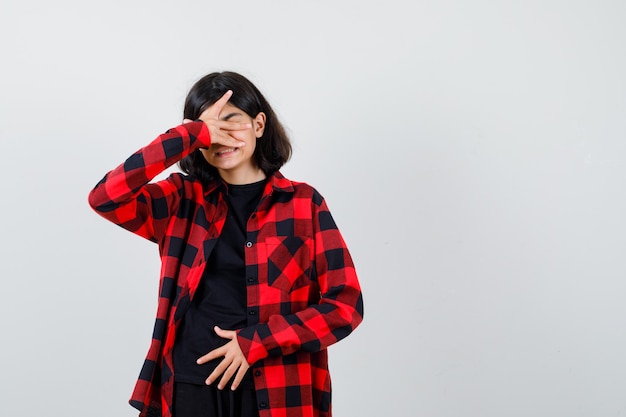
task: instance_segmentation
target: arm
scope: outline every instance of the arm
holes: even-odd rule
[[[217,101],[203,112],[195,123],[185,119],[186,123],[170,130],[131,156],[122,164],[108,173],[104,177],[89,194],[89,203],[94,210],[107,219],[141,236],[157,242],[163,235],[173,208],[179,198],[180,183],[176,176],[170,176],[167,180],[152,184],[148,184],[154,177],[198,148],[207,148],[214,143],[237,148],[246,144],[230,136],[231,132],[249,129],[251,125],[220,120],[219,115],[233,93],[229,90]]]
[[[322,197],[315,192],[313,202],[313,218],[315,249],[315,265],[321,297],[320,302],[292,315],[272,315],[267,322],[239,330],[237,334],[238,343],[248,363],[252,364],[269,356],[287,355],[299,350],[314,352],[324,349],[345,337],[362,322],[363,312],[362,294],[353,263],[344,241]]]
[[[155,184],[148,184],[154,177],[199,147],[208,147],[211,142],[209,132],[205,123],[199,121],[178,126],[159,136],[149,144],[132,155],[123,163],[105,175],[89,194],[89,203],[96,212],[105,218],[145,238],[156,241],[162,236],[171,209],[180,197],[178,193],[179,188],[173,177]]]

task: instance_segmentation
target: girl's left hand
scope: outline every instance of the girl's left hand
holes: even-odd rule
[[[210,352],[197,360],[197,364],[203,364],[217,358],[224,357],[224,358],[207,379],[205,384],[209,385],[216,380],[223,374],[217,389],[223,389],[234,374],[235,378],[230,388],[234,390],[239,386],[246,372],[250,367],[238,343],[235,331],[229,330],[223,330],[216,325],[214,329],[218,336],[227,339],[231,339],[225,345]]]

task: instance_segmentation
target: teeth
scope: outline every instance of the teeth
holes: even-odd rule
[[[218,156],[219,155],[229,152],[234,152],[235,150],[235,148],[230,148],[228,149],[227,149],[217,152]]]

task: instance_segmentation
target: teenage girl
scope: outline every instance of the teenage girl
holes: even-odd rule
[[[144,416],[183,417],[198,416],[331,417],[331,389],[326,347],[347,336],[362,321],[363,307],[361,291],[350,254],[322,196],[312,186],[287,179],[278,171],[291,155],[291,144],[280,122],[260,91],[247,79],[238,73],[222,72],[204,76],[191,88],[185,103],[183,124],[165,132],[105,176],[89,194],[89,203],[97,213],[120,226],[158,244],[162,264],[157,313],[152,342],[130,402]],[[177,161],[183,173],[175,173],[158,183],[150,181]]]

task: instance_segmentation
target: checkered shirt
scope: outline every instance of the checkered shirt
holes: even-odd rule
[[[309,185],[290,181],[278,172],[269,177],[259,206],[248,221],[245,251],[248,320],[246,327],[237,331],[238,342],[252,369],[260,417],[331,417],[331,387],[326,348],[346,336],[361,322],[363,314],[362,294],[353,263],[344,241],[321,195]],[[98,214],[120,226],[158,244],[162,263],[157,313],[151,344],[130,401],[131,405],[141,411],[140,417],[171,416],[174,374],[172,355],[177,330],[194,295],[210,254],[223,228],[228,210],[227,202],[218,190],[219,182],[204,184],[194,177],[176,173],[161,181],[149,182],[157,175],[196,149],[210,145],[210,134],[205,124],[198,121],[173,128],[131,156],[123,163],[105,175],[89,194],[89,203]]]

